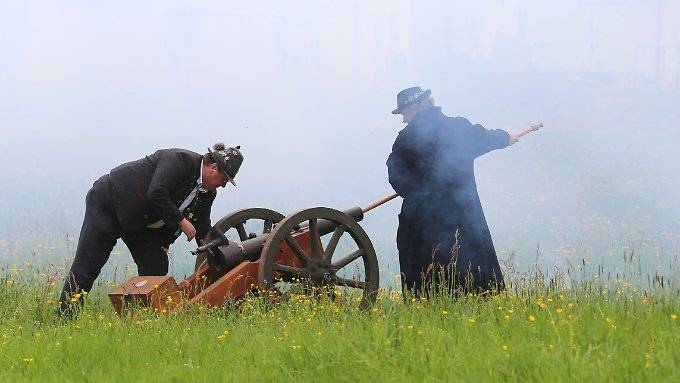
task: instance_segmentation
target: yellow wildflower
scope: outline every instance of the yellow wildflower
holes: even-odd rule
[[[670,317],[672,320],[676,320],[677,318],[677,314],[672,313],[670,316]]]
[[[530,316],[529,314],[528,319],[530,322],[534,322],[536,320],[535,316],[531,315]]]
[[[474,317],[470,317],[472,318],[468,318],[468,322],[471,324],[474,324],[476,321]]]
[[[508,346],[506,345],[502,345],[502,350],[505,352],[509,351],[508,350]]]

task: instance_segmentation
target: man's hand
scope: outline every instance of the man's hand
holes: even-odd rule
[[[187,242],[193,240],[196,234],[196,230],[191,222],[185,218],[183,218],[179,223],[179,227],[184,234],[185,234],[187,238]]]

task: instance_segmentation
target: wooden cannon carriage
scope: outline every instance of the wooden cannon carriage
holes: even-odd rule
[[[112,291],[109,296],[119,315],[130,304],[153,307],[162,313],[171,310],[181,303],[220,306],[230,301],[242,299],[246,294],[266,292],[279,296],[284,285],[288,290],[308,292],[313,291],[335,291],[336,287],[355,290],[362,295],[359,305],[363,310],[375,302],[379,286],[379,272],[376,254],[372,242],[358,222],[362,220],[366,212],[396,197],[391,195],[364,208],[357,207],[342,211],[324,207],[309,208],[285,216],[273,210],[262,208],[250,208],[236,211],[220,219],[211,229],[203,241],[204,245],[193,252],[197,257],[195,272],[177,285],[172,276],[141,276],[132,278]],[[247,228],[258,227],[257,232],[248,232]]]

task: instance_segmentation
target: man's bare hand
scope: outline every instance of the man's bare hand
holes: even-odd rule
[[[196,230],[192,223],[188,220],[185,218],[179,222],[179,227],[184,234],[185,234],[187,238],[187,242],[193,240],[196,234]]]

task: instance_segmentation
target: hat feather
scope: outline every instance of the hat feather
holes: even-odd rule
[[[225,149],[225,144],[220,142],[213,144],[213,150],[217,151],[221,151]]]

